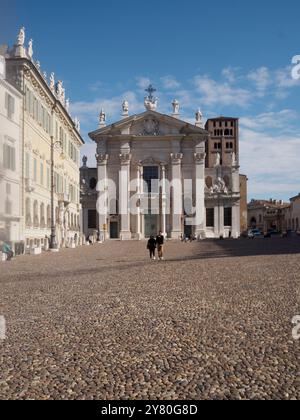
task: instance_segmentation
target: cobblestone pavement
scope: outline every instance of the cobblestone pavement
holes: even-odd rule
[[[148,259],[145,242],[114,242],[71,250],[64,250],[57,255],[25,256],[0,265],[0,315],[5,316],[7,327],[7,339],[0,342],[0,399],[215,399],[226,398],[235,399],[258,398],[299,399],[299,342],[292,339],[292,318],[299,314],[300,238],[290,239],[223,241],[186,244],[171,242],[166,245],[166,262],[152,262]]]

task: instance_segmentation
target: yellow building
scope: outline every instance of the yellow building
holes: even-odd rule
[[[39,253],[43,249],[48,249],[52,229],[55,234],[58,247],[68,246],[73,247],[80,243],[80,186],[79,182],[80,148],[84,143],[79,131],[80,127],[77,118],[73,121],[69,112],[69,101],[65,95],[65,90],[61,81],[55,82],[53,72],[48,83],[46,72],[42,73],[40,63],[33,60],[33,51],[32,40],[29,41],[28,48],[25,48],[25,29],[21,28],[16,43],[11,51],[6,53],[7,78],[23,95],[21,115],[21,140],[22,154],[21,165],[22,183],[21,194],[23,230],[23,238],[28,252]],[[54,192],[53,205],[51,198],[52,179]],[[52,149],[54,150],[52,160],[51,153]]]

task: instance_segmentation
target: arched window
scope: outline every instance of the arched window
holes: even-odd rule
[[[50,230],[51,226],[51,208],[49,204],[47,207],[47,226]]]
[[[229,129],[225,129],[224,134],[225,136],[229,136],[230,134],[230,133]]]
[[[31,227],[32,223],[31,212],[31,202],[30,198],[27,198],[26,201],[26,206],[25,204],[26,209],[26,213],[25,211],[26,217],[26,227]]]
[[[257,222],[255,217],[254,216],[251,220],[251,226],[254,228],[256,228]]]
[[[95,189],[97,185],[97,182],[96,177],[95,179],[94,177],[90,179],[89,186],[91,190],[94,190]]]
[[[45,218],[45,207],[43,202],[40,206],[40,224],[41,228],[45,228],[46,227]]]
[[[34,218],[34,227],[37,228],[39,227],[39,208],[38,201],[34,201],[34,206],[33,210]]]

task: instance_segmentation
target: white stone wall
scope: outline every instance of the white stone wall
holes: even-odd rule
[[[21,207],[21,175],[22,165],[20,140],[21,136],[20,120],[21,102],[21,97],[20,93],[4,80],[0,78],[0,234],[6,240],[12,243],[22,241],[23,239]],[[8,96],[9,95],[11,104],[8,107]]]

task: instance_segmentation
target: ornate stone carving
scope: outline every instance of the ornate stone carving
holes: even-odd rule
[[[109,156],[107,155],[109,154],[101,153],[100,154],[96,154],[96,158],[98,165],[106,165],[108,161]]]
[[[181,153],[171,153],[171,160],[173,165],[180,165],[183,158],[183,154]]]
[[[132,156],[130,152],[123,152],[119,154],[121,165],[129,165],[131,161]]]
[[[203,164],[205,163],[206,153],[204,152],[202,153],[196,153],[194,154],[195,162],[198,164]]]
[[[160,134],[160,125],[158,120],[154,119],[145,119],[143,123],[143,130],[141,134],[139,135],[144,136],[159,136]]]
[[[231,163],[233,167],[236,167],[237,165],[237,161],[235,152],[232,152],[231,159]]]
[[[218,177],[215,182],[212,188],[212,193],[222,193],[226,195],[228,194],[228,189],[224,180],[220,177]]]
[[[221,156],[219,152],[216,154],[216,160],[215,167],[219,167],[221,163]]]

